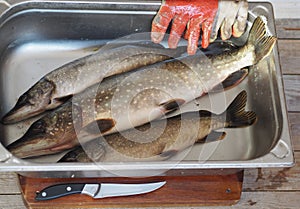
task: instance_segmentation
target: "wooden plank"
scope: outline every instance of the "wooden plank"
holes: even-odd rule
[[[299,18],[297,19],[276,19],[275,21],[276,27],[277,37],[281,39],[299,39],[300,37],[300,20]]]
[[[3,209],[26,209],[26,208],[23,202],[22,197],[19,193],[18,195],[0,195],[0,208]]]
[[[291,168],[266,168],[250,169],[246,169],[245,172],[244,178],[243,191],[274,191],[278,190],[282,191],[285,190],[292,191],[292,190],[296,191],[300,191],[300,152],[295,152],[296,165]]]
[[[244,208],[251,208],[255,209],[268,208],[288,208],[290,209],[295,208],[299,209],[299,202],[300,192],[243,192],[242,197],[239,203],[235,206],[234,207],[235,209]]]
[[[298,113],[290,113],[288,114],[290,130],[291,134],[292,140],[293,149],[296,151],[300,151],[300,112]],[[299,160],[300,162],[300,159]]]
[[[0,195],[3,194],[20,194],[20,190],[18,185],[17,176],[15,173],[9,172],[1,172],[0,175]]]
[[[296,112],[300,112],[300,75],[283,75],[285,94],[286,98],[287,106],[288,111]]]
[[[300,68],[299,70],[300,62],[300,40],[278,40],[278,46],[279,50],[280,62],[283,75],[284,74],[300,74]]]
[[[254,209],[269,208],[286,208],[293,209],[291,208],[299,209],[299,202],[300,192],[243,192],[241,199],[237,204],[233,206],[211,207],[205,207],[205,209],[233,209],[231,208],[238,209],[246,209],[250,208]],[[0,195],[0,209],[26,209],[23,203],[21,195]],[[150,207],[146,209],[174,209],[174,207]],[[191,207],[176,207],[176,209],[190,209]],[[61,207],[56,207],[50,205],[52,209],[61,209]],[[192,207],[194,209],[203,209],[203,207]],[[115,207],[111,209],[122,209],[120,208],[115,208]],[[139,209],[137,208],[130,208],[133,209]],[[94,207],[93,209],[98,209]]]

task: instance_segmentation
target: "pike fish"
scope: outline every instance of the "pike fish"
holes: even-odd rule
[[[149,122],[177,109],[182,105],[191,101],[209,92],[231,75],[241,69],[255,64],[269,55],[276,41],[275,37],[267,36],[264,22],[258,17],[254,22],[249,34],[248,40],[246,44],[240,48],[214,56],[205,57],[200,54],[165,61],[141,68],[132,73],[122,74],[105,79],[100,85],[96,85],[77,95],[73,99],[62,106],[58,109],[46,115],[31,125],[25,135],[8,146],[8,150],[16,156],[21,158],[30,157],[55,153],[72,148],[80,143],[84,143],[93,139],[116,132],[120,132]]]
[[[257,119],[256,114],[252,111],[245,111],[247,96],[246,91],[241,91],[228,107],[226,111],[218,115],[205,110],[201,110],[197,112],[189,112],[166,119],[166,121],[160,120],[154,121],[138,127],[134,129],[127,130],[121,133],[115,133],[95,139],[69,152],[61,158],[59,162],[86,162],[137,161],[160,160],[168,159],[180,151],[191,146],[195,143],[202,143],[211,142],[223,139],[227,133],[223,132],[218,132],[214,130],[225,128],[238,128],[252,125]]]
[[[35,116],[47,110],[53,109],[65,102],[73,95],[82,91],[88,87],[103,80],[103,78],[129,71],[134,69],[178,56],[184,52],[183,47],[178,50],[167,49],[153,45],[140,44],[136,43],[135,45],[125,45],[104,50],[100,50],[99,52],[89,55],[66,64],[52,71],[43,77],[28,90],[24,94],[20,96],[14,107],[1,119],[4,124],[9,124],[21,121],[28,118]]]

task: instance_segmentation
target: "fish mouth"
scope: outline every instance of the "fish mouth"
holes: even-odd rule
[[[32,157],[32,155],[36,155],[37,153],[41,153],[45,152],[45,147],[49,147],[49,143],[51,143],[51,139],[48,138],[50,137],[45,136],[45,124],[43,121],[39,121],[35,123],[34,122],[34,127],[28,130],[30,131],[26,133],[26,134],[14,142],[10,144],[7,146],[7,150],[13,155],[16,157],[23,158]]]
[[[17,102],[16,106],[5,115],[3,117],[1,122],[4,124],[10,124],[14,123],[30,118],[39,114],[45,111],[45,108],[35,106],[28,104],[18,104]]]
[[[70,143],[68,142],[59,142],[50,137],[41,136],[41,134],[37,135],[25,136],[7,146],[7,150],[14,156],[20,158],[27,158],[40,156],[47,155],[55,154],[61,151],[65,150],[70,149]]]

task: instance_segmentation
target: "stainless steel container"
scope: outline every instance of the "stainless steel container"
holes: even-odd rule
[[[123,162],[94,164],[70,163],[50,163],[45,158],[43,163],[38,163],[34,160],[21,160],[14,157],[5,149],[5,145],[20,137],[26,130],[32,121],[24,122],[14,125],[0,125],[0,142],[0,171],[15,171],[26,175],[42,177],[81,177],[104,176],[135,176],[205,174],[209,172],[215,172],[223,174],[245,168],[266,167],[285,167],[292,166],[294,162],[289,131],[277,46],[273,50],[271,56],[250,69],[249,77],[238,86],[225,92],[226,101],[230,102],[243,88],[248,91],[248,99],[247,108],[256,112],[259,119],[255,125],[247,128],[231,130],[226,130],[227,134],[226,139],[220,142],[194,146],[186,151],[181,158],[160,162]],[[149,32],[151,25],[151,20],[159,8],[161,1],[113,1],[107,2],[77,1],[0,1],[0,13],[0,98],[1,116],[7,112],[15,103],[18,97],[36,81],[46,73],[65,63],[88,53],[83,48],[135,33]],[[257,15],[266,16],[269,33],[276,36],[272,6],[268,3],[250,3],[249,26]],[[201,110],[218,101],[218,94],[204,97],[186,106],[187,110],[197,108],[196,102],[201,104]],[[247,34],[239,39],[230,40],[238,45],[246,41]],[[216,107],[216,111],[223,111],[227,104]]]

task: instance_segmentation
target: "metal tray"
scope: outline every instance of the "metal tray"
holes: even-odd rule
[[[5,145],[20,137],[33,121],[22,122],[14,125],[0,125],[0,171],[16,171],[25,175],[49,177],[67,177],[114,176],[118,175],[127,176],[171,175],[202,174],[211,169],[221,173],[223,169],[236,169],[260,167],[283,167],[292,166],[294,162],[289,131],[277,46],[275,46],[271,56],[250,69],[249,75],[241,84],[225,93],[227,104],[216,106],[214,112],[222,112],[227,105],[240,91],[245,89],[248,94],[247,108],[256,112],[259,118],[258,122],[251,127],[232,130],[226,130],[227,134],[226,138],[220,142],[194,146],[176,158],[161,162],[121,163],[84,164],[80,163],[50,163],[48,158],[44,159],[43,163],[38,163],[33,160],[21,160],[14,157],[5,149]],[[48,72],[65,63],[90,53],[84,48],[128,35],[150,31],[151,21],[159,8],[161,1],[117,1],[109,2],[67,1],[43,2],[35,1],[23,1],[11,5],[2,1],[0,5],[0,69],[0,115],[5,114],[15,103],[17,99],[22,93]],[[272,6],[268,3],[250,3],[249,26],[256,15],[266,16],[269,33],[276,36]],[[201,109],[209,109],[212,104],[220,99],[217,93],[200,99],[185,106],[185,110],[197,109],[197,104],[201,104]],[[239,39],[230,40],[237,45],[243,43],[246,39],[246,35]]]

